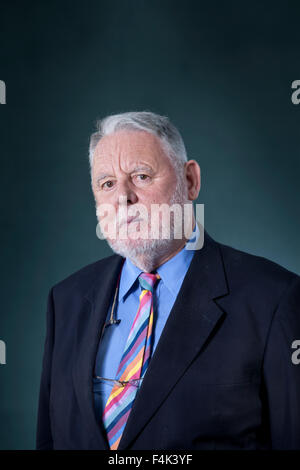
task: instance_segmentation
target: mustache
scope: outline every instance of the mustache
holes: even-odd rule
[[[117,224],[119,228],[126,224],[128,224],[128,225],[133,222],[140,222],[144,220],[145,219],[142,219],[138,216],[127,216],[129,217],[125,217],[118,219],[117,217]]]

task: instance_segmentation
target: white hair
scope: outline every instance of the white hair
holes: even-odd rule
[[[187,154],[183,140],[178,130],[170,121],[168,117],[159,115],[148,111],[142,111],[138,112],[127,112],[118,114],[110,115],[96,122],[96,131],[90,136],[89,155],[90,169],[92,169],[95,148],[102,137],[124,129],[145,131],[156,135],[161,141],[164,151],[171,160],[177,173],[183,166],[187,159]]]

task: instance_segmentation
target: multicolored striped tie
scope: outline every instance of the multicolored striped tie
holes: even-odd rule
[[[113,388],[107,401],[103,414],[103,420],[111,450],[117,449],[134,402],[139,387],[140,381],[144,377],[150,360],[151,352],[153,317],[153,289],[156,282],[160,278],[159,274],[141,273],[138,278],[142,291],[139,298],[140,304],[129,334],[123,354],[118,368],[116,380],[126,383],[116,383]]]

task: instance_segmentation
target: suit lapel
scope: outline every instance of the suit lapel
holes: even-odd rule
[[[100,417],[96,417],[94,406],[93,386],[92,379],[94,371],[94,367],[98,346],[112,296],[114,292],[119,272],[124,258],[118,255],[114,255],[99,262],[99,270],[95,281],[93,278],[93,284],[85,296],[79,317],[75,351],[76,351],[76,356],[73,369],[73,379],[78,401],[84,420],[87,424],[89,433],[89,448],[99,449],[109,449],[108,443],[105,431]]]
[[[228,293],[221,257],[218,246],[205,231],[205,240],[203,248],[196,251],[162,333],[149,365],[142,385],[137,395],[119,445],[118,450],[127,449],[138,434],[150,419],[192,362],[195,357],[212,337],[215,329],[223,314],[213,299]]]

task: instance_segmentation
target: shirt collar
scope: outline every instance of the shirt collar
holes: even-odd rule
[[[132,261],[128,258],[127,257],[123,265],[120,281],[119,294],[119,301],[124,301],[124,297],[129,291],[137,279],[140,274],[141,274],[142,270],[132,263]]]
[[[200,234],[198,224],[196,223],[193,231],[186,245],[176,255],[157,268],[157,271],[160,276],[162,281],[171,293],[172,295],[176,297],[194,254],[194,250],[188,247],[189,242],[196,246]],[[139,276],[142,272],[142,270],[132,263],[133,262],[127,257],[123,265],[120,281],[119,294],[119,300],[125,301],[124,298],[133,286]]]
[[[198,240],[200,234],[198,224],[196,223],[193,231],[188,241],[184,247],[174,256],[156,269],[161,278],[163,282],[170,292],[176,297],[179,291],[180,287],[188,269],[194,254],[194,250],[187,248],[189,243],[193,242]]]

